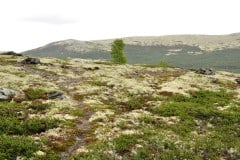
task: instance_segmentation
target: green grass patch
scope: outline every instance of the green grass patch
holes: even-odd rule
[[[159,99],[158,97],[154,97],[150,95],[132,95],[128,93],[127,92],[128,100],[126,103],[119,104],[123,110],[127,110],[128,111],[136,109],[143,109],[147,107],[149,107],[149,106],[148,102],[151,101],[155,101]]]
[[[107,86],[107,82],[102,81],[98,79],[95,77],[93,77],[91,81],[88,83],[95,86]]]
[[[153,64],[147,64],[143,65],[144,67],[157,68],[164,68],[164,69],[168,68],[172,68],[171,64],[170,66],[166,61],[160,61],[159,63]]]
[[[136,135],[123,135],[125,134],[121,135],[113,140],[114,148],[116,152],[122,155],[122,154],[126,154],[130,152],[132,148],[136,144],[138,140],[138,136]]]
[[[47,99],[47,92],[44,90],[40,88],[28,88],[24,90],[25,96],[26,94],[26,98],[29,100],[42,99]]]
[[[56,119],[46,118],[37,118],[29,119],[28,116],[29,112],[28,107],[18,103],[2,102],[0,102],[0,135],[4,134],[13,135],[29,135],[43,132],[49,129],[51,129],[57,127],[60,123],[60,121]]]
[[[35,113],[39,112],[43,112],[50,108],[52,105],[51,103],[32,103],[31,106],[30,104],[28,108],[32,109],[34,112]]]
[[[28,114],[32,113],[32,110],[36,110],[36,114],[48,108],[50,104],[44,104],[45,106],[41,106],[36,108],[32,106],[30,107],[26,105],[20,103],[10,102],[0,102],[0,159],[5,159],[14,160],[18,157],[22,157],[24,159],[43,160],[47,159],[52,160],[57,160],[60,158],[58,154],[53,153],[48,147],[44,146],[44,144],[38,140],[35,140],[28,137],[32,135],[41,133],[53,128],[59,127],[61,121],[57,119],[47,118],[28,118]],[[43,151],[45,155],[36,155],[35,153],[40,150]]]
[[[58,127],[59,123],[59,120],[55,119],[44,118],[44,119],[37,118],[24,120],[18,119],[18,117],[0,117],[0,134],[17,135],[29,135],[44,132],[50,129]]]

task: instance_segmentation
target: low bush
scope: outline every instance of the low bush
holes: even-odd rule
[[[34,155],[34,153],[40,149],[40,145],[36,143],[35,142],[33,139],[22,136],[14,136],[0,135],[0,159],[5,160],[5,159],[10,160],[16,160],[18,156],[19,157],[23,157],[29,159]]]
[[[43,132],[50,129],[55,128],[59,125],[59,120],[55,119],[51,119],[47,118],[41,119],[38,118],[26,120],[24,121],[20,120],[16,117],[0,117],[0,134],[19,135],[29,135]]]
[[[137,142],[137,136],[135,135],[120,135],[120,136],[114,139],[113,142],[115,147],[114,148],[117,153],[122,154],[129,153],[131,151],[132,147],[134,147]]]
[[[45,90],[38,88],[28,88],[24,90],[24,92],[26,96],[26,97],[28,100],[43,99],[47,99],[47,92]]]

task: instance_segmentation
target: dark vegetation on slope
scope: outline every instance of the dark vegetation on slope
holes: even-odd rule
[[[14,160],[18,157],[23,157],[28,159],[34,156],[34,160],[41,159],[49,159],[53,160],[55,159],[59,159],[59,156],[46,150],[47,154],[44,156],[39,157],[34,155],[37,151],[41,150],[45,150],[43,147],[44,141],[40,140],[37,142],[32,138],[27,137],[30,135],[38,134],[52,128],[56,128],[59,124],[59,120],[55,119],[43,118],[35,118],[29,119],[28,114],[32,112],[41,113],[33,108],[31,109],[26,105],[10,102],[0,102],[0,159]]]
[[[207,52],[201,50],[200,48],[196,47],[181,45],[177,45],[179,46],[149,46],[151,47],[143,46],[126,46],[126,55],[128,59],[129,63],[133,64],[138,63],[155,64],[161,61],[165,61],[169,63],[171,65],[186,68],[191,68],[208,67],[218,70],[222,70],[240,73],[240,66],[239,62],[240,58],[240,48],[226,49],[217,51]],[[176,55],[166,55],[170,49],[182,49],[181,51],[177,52],[176,51]],[[202,52],[203,54],[194,55],[190,53],[186,53],[188,52]]]
[[[191,68],[195,69],[201,67],[208,67],[212,68],[216,70],[221,70],[239,73],[240,71],[240,66],[239,62],[240,56],[240,48],[228,48],[221,50],[219,50],[208,52],[202,50],[196,46],[183,45],[165,46],[146,46],[130,45],[126,45],[124,51],[128,61],[128,63],[133,64],[156,64],[162,61],[166,62],[173,66],[176,66],[184,68]],[[90,52],[72,52],[67,50],[63,47],[55,46],[51,46],[49,47],[35,50],[31,50],[24,53],[24,54],[34,56],[47,57],[45,56],[52,57],[62,58],[64,59],[68,57],[74,58],[91,59],[103,59],[110,60],[111,58],[109,52],[100,50],[93,50]],[[166,55],[170,52],[175,54],[170,55]],[[193,54],[201,51],[202,54]],[[180,51],[173,51],[178,50]]]

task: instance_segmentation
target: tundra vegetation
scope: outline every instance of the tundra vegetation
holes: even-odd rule
[[[161,159],[165,160],[180,159],[217,159],[240,159],[240,87],[236,79],[240,78],[240,74],[217,71],[212,75],[203,75],[193,71],[170,67],[162,62],[157,65],[117,65],[107,62],[72,59],[66,61],[53,58],[41,58],[41,64],[21,64],[25,57],[5,55],[0,55],[0,95],[5,96],[1,91],[15,92],[9,98],[0,100],[0,159],[9,159],[56,160],[60,159],[69,160],[100,160],[104,159],[115,160],[136,160],[143,159],[148,160]]]

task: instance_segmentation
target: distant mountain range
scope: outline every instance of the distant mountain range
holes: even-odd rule
[[[143,37],[131,37],[123,38],[125,45],[126,43],[125,53],[130,64],[156,64],[162,61],[165,61],[174,66],[189,68],[209,67],[215,69],[240,73],[240,33],[233,33],[235,34],[223,35],[179,35]],[[73,58],[94,59],[103,59],[110,60],[110,55],[111,43],[115,39],[91,41],[82,41],[70,39],[61,41],[54,42],[41,47],[23,52],[25,55],[49,57],[65,58],[69,57]]]

